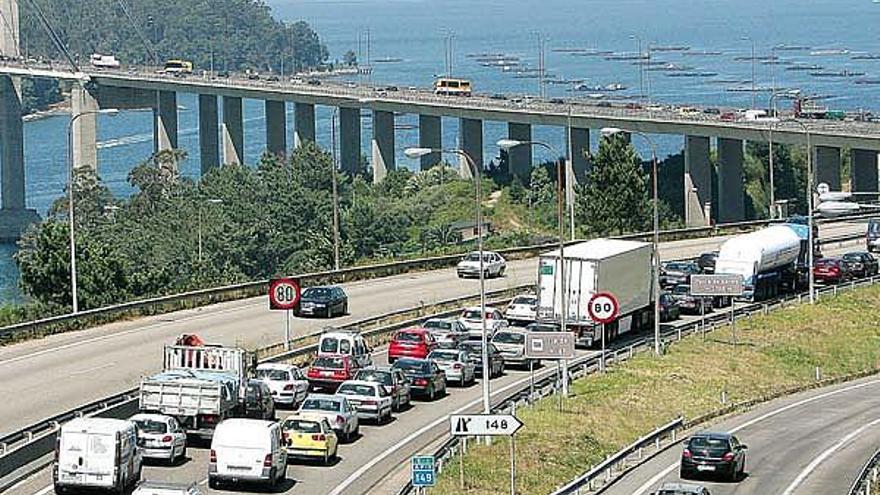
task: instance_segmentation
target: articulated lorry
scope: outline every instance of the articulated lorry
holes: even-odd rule
[[[188,434],[204,438],[210,438],[216,425],[225,418],[244,416],[247,382],[255,367],[255,357],[243,349],[216,345],[205,345],[199,339],[180,339],[177,344],[164,346],[164,365],[161,373],[145,378],[140,382],[139,407],[143,412],[155,412],[173,416],[185,427]]]
[[[608,292],[614,295],[619,302],[619,315],[617,320],[605,326],[606,340],[611,340],[622,334],[647,328],[653,325],[652,248],[651,243],[609,239],[596,239],[565,247],[563,264],[558,250],[542,254],[539,259],[537,319],[539,323],[560,324],[563,311],[561,273],[560,267],[564,266],[565,280],[565,310],[566,330],[575,333],[577,345],[589,347],[601,341],[601,326],[593,322],[588,311],[588,304],[593,295],[600,292]]]

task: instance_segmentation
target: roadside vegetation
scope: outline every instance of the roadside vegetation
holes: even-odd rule
[[[815,306],[790,307],[737,323],[737,347],[731,345],[731,334],[727,328],[705,336],[693,335],[667,348],[666,354],[659,360],[646,352],[625,363],[612,367],[606,375],[593,375],[575,382],[571,387],[572,397],[564,401],[564,411],[560,413],[558,397],[552,397],[517,411],[517,415],[525,425],[517,435],[518,494],[546,494],[654,428],[678,417],[693,418],[720,408],[720,394],[726,390],[728,400],[735,403],[762,397],[814,381],[815,368],[820,367],[826,379],[878,368],[880,361],[880,314],[876,310],[880,301],[880,287],[873,286],[823,300]],[[506,494],[509,473],[508,442],[501,439],[490,447],[473,445],[464,459],[466,487],[463,491],[459,485],[458,459],[440,476],[439,485],[433,492],[439,494]]]

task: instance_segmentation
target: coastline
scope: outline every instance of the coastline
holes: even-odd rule
[[[44,119],[68,113],[70,112],[70,102],[69,98],[64,98],[63,100],[50,106],[44,110],[39,110],[22,116],[23,122],[30,122]]]

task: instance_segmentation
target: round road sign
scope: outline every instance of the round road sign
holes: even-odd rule
[[[613,322],[617,318],[619,311],[619,304],[616,298],[612,293],[602,292],[593,295],[588,304],[588,311],[590,316],[595,322],[605,324]]]
[[[290,278],[271,279],[269,286],[269,293],[270,309],[275,310],[290,310],[294,309],[300,298],[301,290],[298,280]]]

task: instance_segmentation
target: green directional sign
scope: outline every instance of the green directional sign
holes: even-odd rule
[[[540,275],[553,275],[554,271],[554,266],[551,264],[542,264],[540,267]]]

